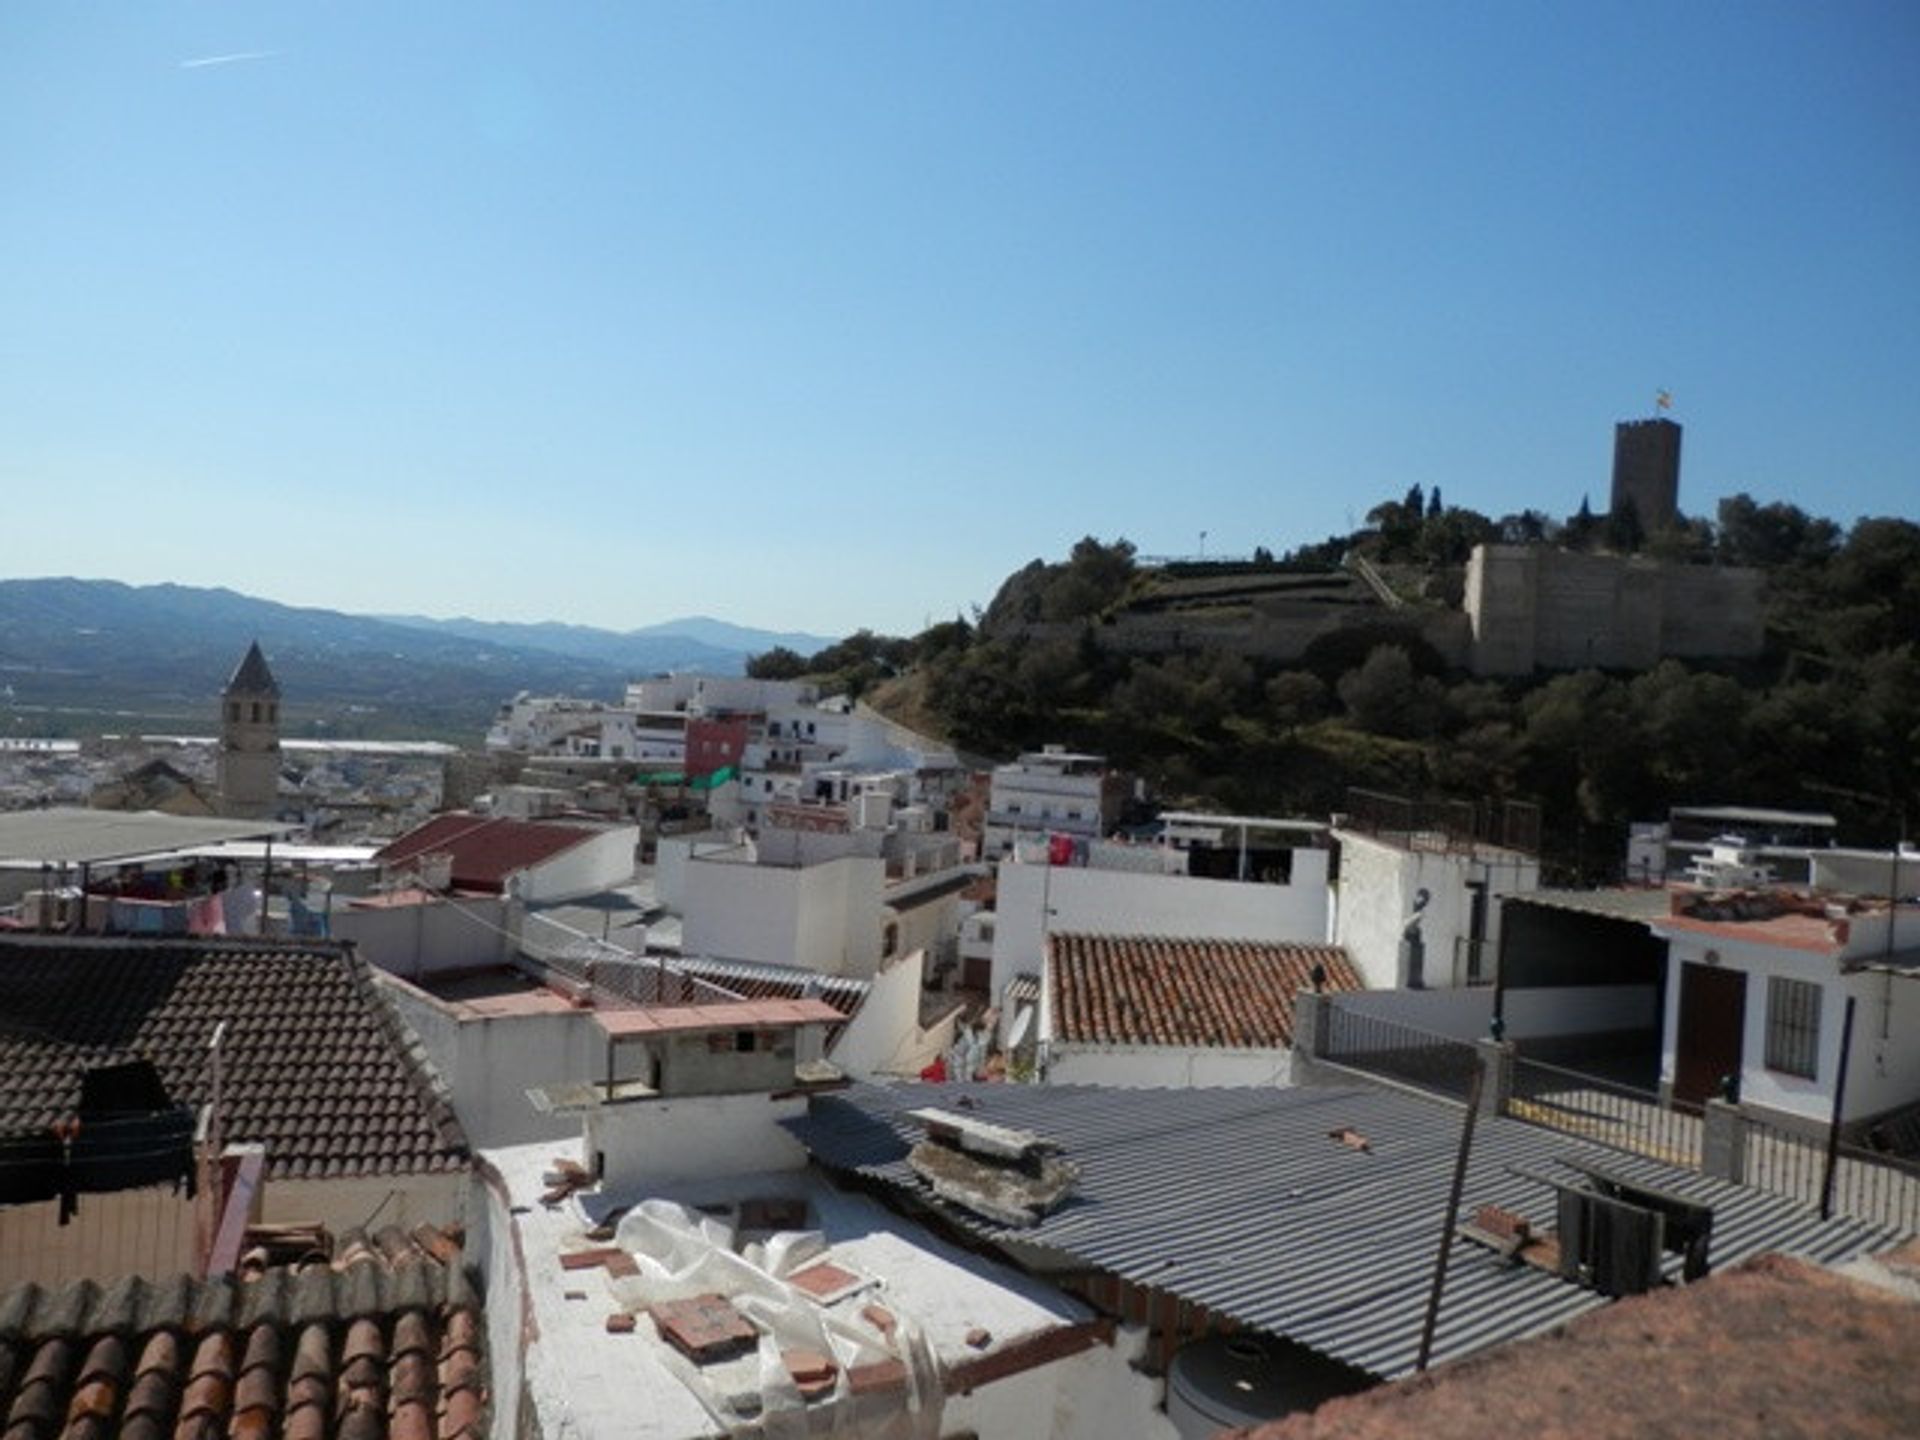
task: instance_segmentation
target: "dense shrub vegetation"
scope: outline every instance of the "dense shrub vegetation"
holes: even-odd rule
[[[1491,520],[1415,490],[1370,512],[1368,530],[1272,558],[1261,551],[1255,569],[1327,570],[1353,549],[1382,564],[1444,570],[1484,539],[1644,551],[1674,560],[1759,566],[1766,571],[1767,647],[1760,659],[1716,667],[1667,662],[1638,675],[1583,671],[1498,683],[1449,672],[1409,626],[1382,625],[1330,637],[1289,668],[1203,650],[1148,659],[1116,655],[1101,645],[1102,620],[1151,587],[1127,541],[1082,540],[1063,563],[1033,562],[1008,578],[986,610],[901,640],[861,632],[811,658],[778,651],[756,658],[751,674],[818,674],[886,703],[912,696],[913,720],[934,720],[962,750],[993,758],[1051,741],[1106,753],[1174,800],[1270,813],[1319,813],[1341,807],[1348,786],[1380,787],[1417,798],[1527,799],[1543,806],[1547,860],[1561,878],[1604,879],[1618,865],[1627,821],[1661,816],[1669,803],[1747,803],[1832,810],[1850,841],[1887,843],[1920,817],[1920,526],[1902,519],[1864,518],[1848,529],[1784,504],[1761,505],[1741,494],[1721,503],[1716,524],[1694,519],[1647,537],[1632,520],[1579,513],[1560,523],[1534,512]]]

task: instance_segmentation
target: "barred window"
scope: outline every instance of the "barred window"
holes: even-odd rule
[[[1822,989],[1817,983],[1777,977],[1769,977],[1766,1048],[1766,1065],[1768,1069],[1809,1079],[1816,1078]]]

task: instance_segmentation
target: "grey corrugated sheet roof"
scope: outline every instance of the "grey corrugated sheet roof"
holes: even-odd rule
[[[809,1116],[787,1123],[822,1164],[870,1177],[936,1204],[904,1160],[920,1130],[905,1112],[930,1103],[950,1110],[971,1101],[974,1116],[1053,1139],[1082,1172],[1075,1196],[1032,1228],[1011,1231],[945,1205],[937,1207],[986,1240],[1035,1245],[1208,1307],[1391,1380],[1412,1373],[1462,1113],[1458,1107],[1374,1088],[1155,1090],[1001,1085],[909,1086],[814,1098]],[[1562,1161],[1577,1160],[1714,1205],[1714,1266],[1775,1250],[1833,1263],[1895,1243],[1896,1232],[1851,1221],[1826,1221],[1785,1199],[1634,1157],[1514,1120],[1493,1117],[1479,1123],[1461,1217],[1483,1204],[1500,1204],[1548,1227],[1555,1219],[1553,1191],[1509,1167],[1575,1180]],[[1434,1354],[1435,1364],[1543,1330],[1606,1303],[1602,1297],[1536,1269],[1507,1266],[1481,1247],[1462,1242],[1454,1247]],[[1329,1138],[1347,1126],[1370,1139],[1365,1154]]]
[[[1624,921],[1648,921],[1667,917],[1671,912],[1671,893],[1661,888],[1623,888],[1601,890],[1547,889],[1511,894],[1501,897],[1504,903],[1534,904]]]
[[[681,956],[672,961],[675,967],[699,979],[735,990],[749,998],[759,998],[778,991],[803,989],[810,981],[817,984],[820,995],[848,1015],[859,1009],[871,988],[871,981],[862,978],[833,975],[801,967],[699,956]]]
[[[296,827],[270,821],[247,821],[175,816],[154,812],[116,812],[74,807],[53,808],[0,813],[0,864],[67,864],[98,863],[233,839],[249,839],[284,833]]]

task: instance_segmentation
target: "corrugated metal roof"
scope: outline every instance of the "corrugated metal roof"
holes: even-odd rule
[[[828,974],[806,968],[740,960],[679,956],[671,960],[672,969],[726,989],[745,999],[801,998],[811,991],[849,1017],[858,1011],[870,991],[871,981],[861,978]]]
[[[296,827],[272,821],[220,819],[176,816],[152,812],[112,812],[73,807],[0,813],[0,862],[16,862],[29,865],[101,863],[228,840],[249,839],[282,834]]]
[[[1667,918],[1671,912],[1671,893],[1662,888],[1622,888],[1598,890],[1547,889],[1511,894],[1501,897],[1504,904],[1532,904],[1619,920],[1644,922]]]
[[[965,1108],[984,1121],[1038,1132],[1081,1169],[1076,1194],[1034,1226],[1015,1232],[943,1206],[956,1222],[989,1240],[1039,1246],[1199,1304],[1389,1379],[1412,1373],[1462,1115],[1459,1107],[1374,1088],[1149,1090],[1066,1087],[912,1085],[815,1098],[808,1116],[788,1124],[820,1162],[873,1178],[938,1206],[904,1160],[920,1131],[904,1112],[930,1104]],[[1486,1118],[1478,1125],[1461,1218],[1483,1204],[1499,1204],[1549,1228],[1555,1220],[1553,1190],[1511,1167],[1575,1181],[1570,1159],[1714,1205],[1713,1264],[1718,1267],[1767,1251],[1785,1251],[1832,1263],[1894,1242],[1895,1232],[1851,1221],[1828,1221],[1782,1198],[1626,1155],[1508,1118]],[[1547,1328],[1606,1303],[1600,1295],[1530,1267],[1508,1265],[1478,1246],[1458,1243],[1453,1252],[1433,1356],[1436,1364]],[[1342,1127],[1359,1131],[1371,1146],[1360,1152],[1329,1137]]]

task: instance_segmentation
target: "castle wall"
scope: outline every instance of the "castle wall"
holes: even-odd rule
[[[1662,577],[1663,597],[1661,639],[1661,654],[1683,658],[1748,657],[1760,654],[1764,639],[1761,598],[1764,576],[1758,569],[1667,566]]]
[[[1314,641],[1350,628],[1397,624],[1416,628],[1447,664],[1485,676],[1520,676],[1539,670],[1647,670],[1664,658],[1711,659],[1751,657],[1763,648],[1760,570],[1671,564],[1646,558],[1564,552],[1543,546],[1480,545],[1469,558],[1461,610],[1404,609],[1271,597],[1228,608],[1122,614],[1095,630],[1100,647],[1114,654],[1149,657],[1208,650],[1281,663],[1299,662]],[[1033,624],[1026,633],[1034,640],[1078,640],[1081,622]]]
[[[1673,565],[1642,558],[1579,554],[1538,547],[1477,546],[1469,564],[1465,606],[1472,633],[1469,667],[1481,675],[1523,675],[1538,669],[1649,669],[1662,658],[1736,658],[1758,654],[1763,640],[1760,600],[1762,577],[1759,571],[1738,568]]]

